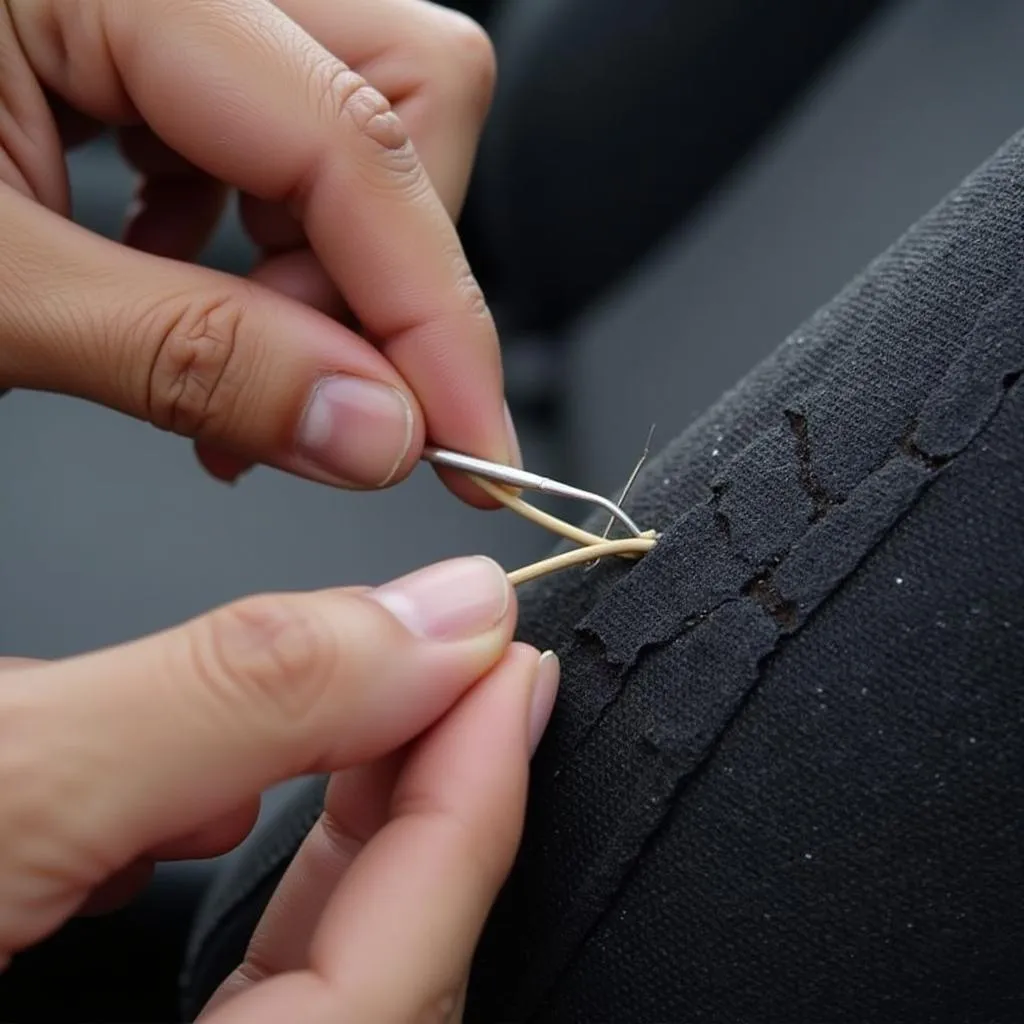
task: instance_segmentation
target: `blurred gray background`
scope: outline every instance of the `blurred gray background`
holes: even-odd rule
[[[576,483],[611,491],[627,474],[653,421],[662,442],[673,436],[1024,122],[1024,6],[1014,0],[914,0],[890,5],[840,56],[777,129],[757,146],[714,195],[634,271],[570,326],[542,372],[566,383],[561,417],[534,417],[527,385],[515,402],[529,468],[564,475]],[[510,567],[543,554],[549,538],[506,513],[481,513],[460,506],[425,469],[395,491],[351,496],[259,469],[232,489],[202,475],[186,442],[78,401],[19,392],[0,400],[0,650],[13,655],[58,656],[138,636],[248,592],[376,582],[441,557],[472,552],[490,553]],[[109,144],[100,143],[71,157],[77,216],[90,227],[115,234],[133,185]],[[246,247],[234,222],[226,223],[210,251],[211,263],[233,267],[245,259]],[[511,337],[506,352],[511,377],[528,381],[539,354]]]

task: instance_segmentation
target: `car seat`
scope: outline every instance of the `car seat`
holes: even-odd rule
[[[579,480],[609,490],[625,477],[652,419],[670,436],[686,425],[706,403],[770,350],[811,309],[825,299],[1018,127],[1019,113],[1005,82],[1024,78],[1013,55],[1024,31],[1024,17],[1013,3],[990,5],[981,19],[952,4],[920,1],[889,8],[845,53],[844,57],[803,100],[794,114],[719,188],[717,196],[682,225],[678,223],[562,332],[570,462]],[[254,844],[214,885],[194,936],[185,990],[192,1011],[243,952],[244,942],[288,855],[280,852],[314,820],[319,781],[310,780],[306,792],[269,825],[265,842]],[[524,314],[521,324],[556,324],[554,304],[509,302]],[[529,230],[521,229],[518,266],[527,260]],[[557,283],[557,265],[541,281]],[[666,338],[692,339],[688,344],[667,345]],[[558,230],[552,226],[542,237],[549,243]]]
[[[789,117],[684,223],[681,210],[620,269],[615,282],[559,330],[559,275],[574,257],[548,260],[547,246],[561,242],[559,215],[575,200],[585,207],[588,191],[546,207],[548,219],[534,222],[504,214],[517,243],[506,248],[507,278],[490,262],[493,291],[508,283],[508,325],[557,330],[563,354],[569,463],[579,481],[609,491],[625,477],[653,419],[668,438],[686,426],[705,405],[767,353],[797,324],[1019,127],[1020,113],[1005,83],[1024,81],[1015,54],[1024,33],[1024,14],[1011,2],[987,5],[984,18],[955,4],[918,0],[893,6],[881,13]],[[244,952],[245,941],[296,843],[317,815],[323,780],[310,780],[212,888],[196,925],[185,976],[186,1009],[193,1013]],[[614,261],[617,252],[599,249],[596,259]],[[504,173],[515,176],[517,163],[510,159]],[[487,180],[485,162],[477,187]]]
[[[670,437],[1017,126],[1022,18],[1011,0],[996,0],[969,11],[954,0],[914,0],[893,4],[850,43],[854,5],[745,5],[745,9],[792,11],[779,19],[797,33],[826,7],[844,11],[845,29],[820,29],[832,41],[793,83],[783,50],[751,37],[735,62],[725,42],[703,55],[713,66],[660,108],[674,128],[667,144],[630,129],[639,123],[655,133],[658,109],[653,102],[629,122],[621,106],[602,107],[602,74],[590,72],[589,88],[574,91],[565,56],[593,31],[599,65],[618,49],[613,22],[597,25],[596,4],[574,6],[586,33],[573,36],[560,18],[575,5],[518,0],[497,13],[493,24],[504,74],[464,225],[471,251],[504,326],[514,379],[517,354],[559,352],[560,363],[542,365],[561,400],[568,457],[563,470],[580,482],[609,490],[625,477],[652,420]],[[23,959],[0,985],[0,1007],[20,1020],[74,1020],[90,1014],[83,985],[67,985],[72,962],[92,969],[93,989],[130,988],[131,951],[148,951],[151,992],[176,969],[176,953],[151,944],[164,926],[168,898],[189,906],[203,886],[191,865],[161,872],[162,895],[98,929],[85,922]],[[267,884],[280,867],[266,842],[285,821],[295,830],[297,804],[288,802],[268,817],[246,848],[223,865],[193,937],[188,1004],[190,1013],[240,951]],[[769,122],[800,94],[799,104],[774,131],[752,115],[747,138],[737,144],[716,101],[750,99],[731,87],[751,64],[783,79],[772,86]],[[672,85],[686,64],[684,41],[708,26],[700,11],[737,11],[740,6],[680,3],[660,7],[668,20],[658,23],[662,73]],[[560,105],[543,107],[542,123],[561,157],[553,167],[546,147],[531,143],[540,67]],[[125,998],[132,1006],[96,1008],[94,1019],[171,1020],[174,1012]],[[214,553],[210,575],[196,584],[205,601],[235,569]],[[566,109],[581,112],[589,126],[587,138],[558,140]],[[306,533],[321,551],[337,533],[334,507]],[[811,87],[807,81],[845,37],[842,60]],[[582,187],[574,154],[598,151],[586,167],[602,182]],[[657,190],[650,183],[673,165],[687,188]],[[621,47],[646,69],[639,29]],[[301,517],[309,493],[289,490],[282,502]],[[229,234],[222,236],[217,260],[235,259]],[[241,589],[261,586],[259,573],[233,579]],[[694,32],[671,16],[685,10],[696,20]],[[654,6],[621,4],[637,17]],[[712,153],[700,174],[689,166],[702,164],[704,143]],[[185,579],[170,581],[169,593],[185,590]],[[675,45],[663,27],[679,25]],[[19,619],[12,592],[8,620]],[[593,259],[587,275],[575,265]]]

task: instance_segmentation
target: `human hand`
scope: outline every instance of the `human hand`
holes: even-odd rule
[[[0,385],[63,392],[95,400],[195,439],[202,461],[215,475],[230,479],[257,461],[335,485],[366,488],[399,481],[413,469],[427,433],[435,443],[502,461],[518,461],[518,450],[503,401],[500,358],[494,325],[467,264],[451,220],[461,205],[492,85],[494,57],[484,34],[460,15],[421,0],[75,0],[9,0],[0,11]],[[126,248],[71,225],[64,149],[104,125],[117,127],[125,155],[143,175],[139,207],[127,229]],[[216,224],[230,187],[240,191],[243,221],[265,257],[248,280],[189,265]],[[445,478],[454,491],[479,504],[491,504],[467,480]]]
[[[266,914],[245,963],[222,988],[208,1011],[210,1024],[335,1020],[387,1022],[454,1018],[480,928],[512,862],[522,828],[529,754],[548,718],[557,682],[557,661],[510,641],[516,598],[497,564],[472,557],[441,564],[379,588],[259,597],[226,607],[176,629],[128,645],[55,663],[10,662],[0,674],[0,952],[6,958],[47,935],[85,906],[93,910],[124,899],[156,859],[208,856],[231,848],[254,823],[259,793],[276,781],[304,773],[333,772],[323,817],[309,835]]]

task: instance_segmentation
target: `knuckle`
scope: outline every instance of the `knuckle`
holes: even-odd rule
[[[410,136],[385,95],[340,61],[332,60],[318,65],[314,76],[317,99],[323,119],[332,128],[339,123],[351,125],[357,137],[367,143],[375,171],[383,166],[405,186],[421,177],[419,163]]]
[[[454,69],[460,93],[484,116],[492,100],[497,77],[497,60],[493,43],[484,28],[466,14],[448,10],[445,52],[447,67]]]
[[[341,61],[332,57],[314,61],[311,66],[310,83],[313,100],[317,114],[322,121],[331,126],[337,123],[345,114],[352,96],[367,86],[365,79]]]
[[[236,602],[213,613],[205,621],[205,629],[197,630],[192,638],[191,655],[194,670],[211,693],[234,713],[239,709],[286,726],[302,723],[317,713],[340,669],[338,644],[326,622],[308,604],[282,595],[265,595]]]
[[[352,122],[360,134],[386,150],[399,151],[409,146],[409,137],[385,95],[356,73],[340,62],[333,61],[322,76],[321,101],[331,122],[347,119]]]
[[[243,359],[239,358],[240,341],[246,319],[245,306],[234,297],[214,297],[202,302],[194,302],[168,320],[158,321],[154,354],[150,366],[147,397],[149,419],[158,427],[198,438],[214,429],[230,416],[246,378]]]

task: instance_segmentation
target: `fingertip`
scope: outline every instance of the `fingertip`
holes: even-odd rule
[[[311,468],[327,475],[341,485],[378,489],[390,486],[408,476],[422,451],[424,429],[413,398],[394,384],[348,374],[336,374],[317,381],[301,418],[295,448],[297,458]]]
[[[389,487],[407,478],[418,464],[425,442],[425,432],[422,417],[417,414],[417,406],[414,398],[399,388],[395,388],[404,405],[404,432],[402,443],[395,449],[401,451],[387,474],[377,487],[382,488]]]
[[[522,835],[528,775],[529,707],[540,654],[527,644],[512,643],[498,666],[468,691],[455,707],[413,747],[394,790],[388,824],[376,834],[353,865],[325,910],[311,948],[312,967],[350,995],[351,1005],[375,1009],[378,1019],[416,1019],[446,993],[457,993],[487,914],[511,867]],[[399,979],[382,965],[399,961],[404,968]]]
[[[495,511],[503,507],[500,503],[485,493],[462,472],[435,465],[434,470],[440,480],[449,491],[456,497],[472,507],[484,511]]]
[[[432,792],[445,805],[461,804],[478,816],[501,815],[505,811],[491,804],[491,798],[501,790],[510,798],[512,791],[521,788],[524,794],[527,755],[530,745],[531,710],[541,658],[540,653],[530,645],[516,641],[510,644],[504,656],[493,669],[468,691],[446,717],[426,735],[410,758],[396,791],[399,798],[415,793]]]
[[[508,447],[508,461],[511,466],[522,469],[524,465],[521,445],[508,402],[504,402],[504,414]]]
[[[535,753],[548,726],[554,707],[560,681],[561,669],[559,660],[554,651],[548,650],[541,655],[536,667],[530,706],[529,733],[530,756]]]
[[[204,470],[212,477],[219,482],[231,485],[236,484],[239,479],[254,468],[254,463],[220,450],[201,442],[196,442],[194,448],[197,459]]]
[[[488,495],[463,473],[442,467],[435,467],[437,474],[446,487],[457,497],[473,507],[483,510],[495,510],[503,507],[500,503]],[[523,469],[524,461],[517,431],[507,402],[503,402],[502,427],[496,436],[501,439],[490,447],[496,454],[482,456],[491,458],[499,464]],[[477,454],[476,452],[467,450],[466,454]]]
[[[523,672],[534,672],[543,655],[536,647],[523,641],[516,640],[510,644],[506,660],[513,665],[515,670]]]
[[[503,568],[488,557],[470,556],[438,562],[378,587],[369,595],[370,599],[386,608],[412,635],[425,640],[448,642],[481,639],[489,642],[499,634],[503,643],[515,621],[516,595]]]

